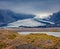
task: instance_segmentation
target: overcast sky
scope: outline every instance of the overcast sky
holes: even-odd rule
[[[45,14],[46,13],[47,14],[55,12],[60,11],[60,0],[0,0],[0,9],[9,9],[19,13],[34,14]]]

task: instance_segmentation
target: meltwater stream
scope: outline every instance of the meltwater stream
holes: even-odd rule
[[[58,37],[60,37],[60,32],[17,32],[20,34],[25,34],[36,33],[42,33],[55,36]]]

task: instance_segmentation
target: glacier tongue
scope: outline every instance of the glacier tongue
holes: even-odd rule
[[[15,27],[24,26],[31,27],[42,26],[46,25],[46,24],[38,22],[33,19],[26,19],[22,20],[19,20],[15,22],[11,23],[8,24],[7,27]]]

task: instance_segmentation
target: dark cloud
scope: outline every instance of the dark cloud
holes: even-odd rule
[[[34,13],[32,14],[37,13],[49,13],[47,12],[51,13],[56,12],[60,10],[60,0],[0,0],[0,8],[4,9],[8,9],[12,10],[16,12],[23,13]]]

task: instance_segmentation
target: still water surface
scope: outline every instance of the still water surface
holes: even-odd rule
[[[58,37],[60,37],[60,32],[17,32],[20,34],[26,34],[35,33],[33,34],[38,33],[42,33],[55,36]]]

